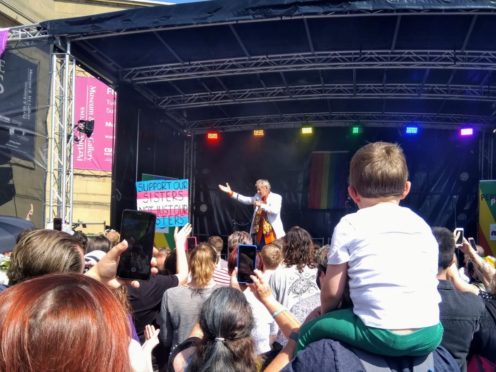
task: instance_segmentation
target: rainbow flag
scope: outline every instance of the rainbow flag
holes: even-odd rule
[[[311,161],[309,183],[308,204],[308,208],[315,209],[344,209],[347,195],[347,181],[349,162],[349,153],[345,151],[329,152],[317,151],[311,153]]]
[[[496,180],[481,180],[479,183],[479,213],[478,236],[478,244],[485,248],[485,253],[489,255],[496,255]]]

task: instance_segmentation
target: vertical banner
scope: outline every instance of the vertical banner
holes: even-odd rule
[[[51,45],[46,39],[35,42],[19,42],[12,46],[7,45],[0,59],[0,214],[24,217],[33,203],[34,209],[33,221],[38,225],[42,224],[43,204],[46,196],[45,187],[48,151],[47,116],[49,108],[50,90],[50,59]],[[0,38],[7,37],[3,31]]]
[[[34,157],[37,111],[42,110],[44,114],[43,119],[45,119],[48,108],[48,91],[42,92],[38,91],[39,63],[36,59],[40,50],[36,48],[24,48],[19,50],[13,49],[6,50],[0,61],[0,126],[8,132],[6,137],[2,136],[0,146],[17,158],[33,162]],[[49,74],[46,70],[41,72]],[[48,57],[45,53],[42,57]]]
[[[485,248],[486,254],[496,255],[496,180],[481,180],[479,183],[479,214],[478,237],[478,243]]]
[[[344,209],[347,195],[347,179],[349,156],[349,152],[328,152],[319,151],[311,153],[311,160],[309,181],[308,204],[308,208],[313,209]]]
[[[188,195],[189,181],[186,179],[181,179],[177,180],[163,180],[141,181],[136,182],[137,198],[137,209],[141,211],[147,211],[155,214],[157,218],[156,223],[156,229],[161,230],[168,227],[183,226],[189,222],[189,200]]]
[[[90,137],[75,131],[74,158],[74,168],[86,170],[111,171],[114,145],[114,127],[115,123],[114,118],[116,95],[115,91],[96,78],[92,77],[86,77],[76,76],[76,83],[75,110],[75,121],[84,120],[94,120],[94,131]]]
[[[6,47],[9,33],[8,29],[0,29],[0,57],[1,57]]]

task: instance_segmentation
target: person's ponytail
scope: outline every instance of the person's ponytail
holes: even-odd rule
[[[200,326],[204,334],[203,339],[198,347],[196,355],[191,365],[191,371],[237,371],[241,372],[248,371],[257,371],[257,359],[251,334],[254,325],[254,321],[250,306],[242,292],[232,288],[224,287],[215,290],[207,301],[203,305],[200,316]]]

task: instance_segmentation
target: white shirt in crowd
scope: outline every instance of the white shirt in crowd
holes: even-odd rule
[[[374,206],[361,209],[355,213],[344,216],[335,228],[328,256],[328,264],[348,263],[348,271],[350,295],[354,305],[353,311],[367,326],[385,329],[411,329],[427,327],[439,323],[439,303],[441,299],[437,289],[438,245],[429,227],[424,220],[409,209],[393,203],[381,203]]]

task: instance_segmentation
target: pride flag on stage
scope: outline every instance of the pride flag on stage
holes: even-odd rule
[[[312,153],[311,157],[310,174],[309,179],[308,208],[315,209],[344,209],[347,195],[347,180],[349,164],[349,153],[345,151],[328,152],[318,151]]]

